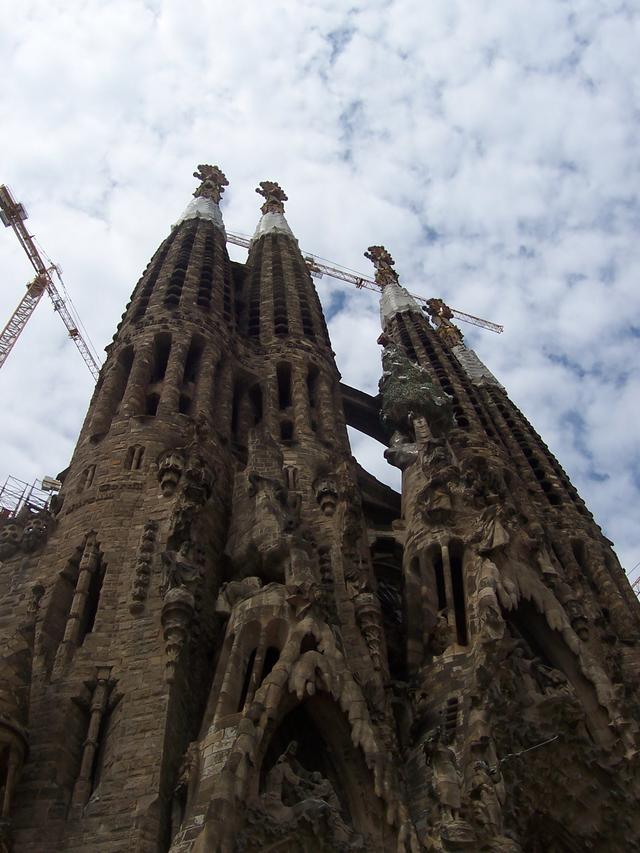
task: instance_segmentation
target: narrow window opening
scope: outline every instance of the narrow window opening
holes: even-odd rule
[[[291,366],[285,362],[277,365],[278,400],[280,410],[285,410],[291,406]]]
[[[572,540],[571,545],[574,557],[581,570],[586,573],[586,556],[584,543],[578,540]]]
[[[283,442],[289,442],[293,440],[294,430],[293,423],[288,420],[283,420],[280,425],[280,437]]]
[[[253,425],[256,426],[261,423],[263,415],[263,405],[262,390],[260,385],[256,383],[249,391],[249,397],[253,420]]]
[[[309,651],[316,651],[318,647],[316,639],[312,634],[306,634],[303,639],[300,648],[300,653],[301,655]]]
[[[462,545],[458,542],[452,542],[449,551],[453,601],[455,616],[457,641],[459,645],[467,645],[468,640],[467,629],[465,597],[463,570],[463,554]]]
[[[98,609],[100,596],[104,577],[104,567],[101,560],[92,573],[85,603],[84,610],[80,623],[78,638],[78,646],[82,645],[87,634],[91,633],[93,630]]]
[[[186,357],[183,375],[183,383],[191,383],[196,381],[199,371],[203,353],[204,343],[203,339],[196,335],[192,340]]]
[[[319,372],[317,368],[313,365],[310,365],[307,376],[307,389],[310,408],[315,409],[317,405],[317,388]]]
[[[280,653],[278,648],[269,646],[265,655],[261,679],[261,683],[269,674],[279,659]]]
[[[140,470],[144,457],[145,448],[141,446],[136,447],[132,462],[132,470]]]
[[[167,333],[160,333],[154,338],[153,357],[153,364],[151,378],[151,384],[164,380],[171,346],[171,335]]]
[[[433,557],[433,566],[436,590],[438,611],[441,611],[447,608],[446,591],[442,557],[441,552],[439,547],[437,547]]]
[[[152,393],[147,395],[145,405],[145,415],[150,416],[154,416],[156,415],[159,403],[159,395],[156,393]]]
[[[144,456],[144,447],[139,445],[135,445],[128,448],[125,458],[124,464],[125,470],[140,470]]]
[[[236,710],[241,712],[244,707],[248,693],[249,688],[257,651],[254,649],[251,653],[248,660],[243,684],[239,702]]]
[[[130,470],[132,469],[133,462],[133,458],[135,447],[129,447],[126,454],[125,461],[125,469]]]
[[[121,352],[118,358],[119,379],[117,385],[114,396],[113,413],[117,412],[119,404],[123,398],[126,388],[133,363],[134,351],[132,346],[129,346]]]

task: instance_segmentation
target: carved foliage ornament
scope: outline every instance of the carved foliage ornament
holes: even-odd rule
[[[393,258],[384,246],[370,246],[363,255],[374,264],[375,270],[375,282],[382,288],[390,284],[397,284],[399,281],[398,273],[393,269],[395,263]]]
[[[213,166],[206,164],[201,164],[193,174],[198,179],[203,182],[193,194],[196,198],[200,197],[210,199],[216,203],[219,203],[225,187],[229,185],[227,178],[218,166]]]
[[[254,190],[265,198],[265,202],[261,208],[262,214],[273,213],[284,214],[284,202],[289,199],[277,182],[269,181],[261,181],[259,187]]]

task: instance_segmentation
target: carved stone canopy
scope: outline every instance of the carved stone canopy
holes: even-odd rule
[[[219,203],[225,187],[229,185],[227,178],[218,166],[213,166],[206,164],[201,164],[192,175],[202,182],[193,194],[196,198],[201,197],[210,199],[216,203]]]
[[[363,255],[373,263],[376,270],[375,275],[376,283],[382,288],[389,284],[396,284],[400,281],[398,274],[393,268],[395,261],[384,246],[370,246]]]
[[[265,202],[260,209],[263,214],[272,213],[284,214],[284,202],[289,199],[277,182],[269,181],[261,181],[259,187],[254,190],[265,198]]]

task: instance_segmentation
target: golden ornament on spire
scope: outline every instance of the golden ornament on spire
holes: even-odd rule
[[[218,166],[213,166],[206,164],[200,164],[192,175],[202,182],[193,194],[196,198],[201,197],[210,199],[216,203],[219,203],[225,187],[229,185],[227,178]]]
[[[452,346],[455,346],[463,343],[463,335],[459,328],[450,321],[454,316],[452,309],[440,298],[432,298],[427,301],[427,312],[431,318],[436,328],[437,334],[447,343]]]
[[[393,258],[384,246],[370,246],[363,255],[373,263],[376,270],[375,275],[375,282],[382,288],[389,284],[397,284],[399,281],[398,273],[393,269],[395,263]]]
[[[263,214],[272,213],[284,214],[284,202],[289,199],[277,182],[269,181],[261,181],[259,187],[254,190],[265,198],[265,202],[260,209]]]

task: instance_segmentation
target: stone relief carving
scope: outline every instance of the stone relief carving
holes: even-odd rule
[[[335,514],[338,498],[338,487],[335,479],[330,476],[317,478],[313,485],[317,501],[323,514],[330,517]]]
[[[19,553],[31,554],[40,548],[45,542],[54,525],[53,517],[49,511],[45,509],[35,512],[25,508],[15,517],[5,521],[0,528],[0,560],[7,560]]]
[[[170,449],[162,453],[158,460],[158,478],[162,495],[165,497],[171,497],[175,493],[183,473],[185,465],[185,458],[182,451],[175,449]]]
[[[179,658],[188,639],[195,608],[195,602],[192,593],[182,585],[169,589],[164,598],[161,615],[166,656],[165,673],[165,679],[169,684],[173,683]]]
[[[324,837],[323,844],[329,842],[332,850],[343,851],[364,850],[364,841],[343,818],[341,805],[331,782],[319,772],[306,770],[296,758],[297,743],[293,740],[278,759],[266,776],[263,793],[253,807],[256,812],[263,812],[268,822],[266,828],[273,834],[288,836],[299,825],[309,824],[313,829],[318,841]]]

